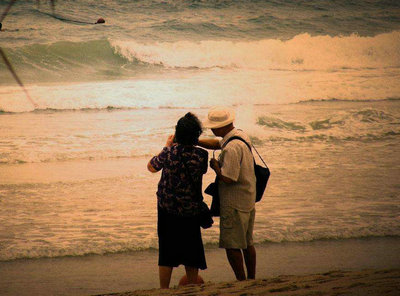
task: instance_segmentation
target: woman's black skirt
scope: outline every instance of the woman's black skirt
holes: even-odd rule
[[[202,240],[200,227],[198,219],[175,216],[167,213],[159,208],[158,211],[158,226],[159,248],[159,266],[165,266],[176,267],[181,265],[203,269],[207,268]]]

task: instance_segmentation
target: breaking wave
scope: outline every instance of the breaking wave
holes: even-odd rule
[[[389,33],[382,34],[372,37],[361,37],[355,34],[348,36],[312,36],[308,33],[300,34],[289,40],[270,39],[255,41],[202,41],[198,42],[184,41],[169,43],[142,44],[134,41],[112,41],[111,43],[117,52],[131,61],[137,60],[151,64],[174,68],[198,68],[227,67],[278,70],[331,70],[348,69],[400,67],[400,31],[396,31]]]
[[[119,79],[136,76],[145,73],[152,73],[167,70],[171,68],[196,69],[222,68],[303,71],[331,71],[355,69],[373,69],[396,68],[400,67],[400,30],[371,37],[361,37],[355,34],[348,36],[312,36],[308,33],[300,34],[289,40],[267,39],[256,41],[229,41],[219,40],[215,41],[207,40],[197,42],[191,41],[184,41],[156,43],[147,44],[134,41],[108,40],[98,40],[82,42],[63,41],[50,44],[35,44],[14,48],[5,48],[5,52],[24,81],[30,83],[52,81],[78,81]],[[9,84],[14,82],[6,67],[0,62],[0,77],[3,84]]]
[[[80,42],[62,41],[49,44],[35,44],[14,48],[4,48],[5,52],[17,72],[21,77],[23,81],[28,83],[41,82],[50,82],[55,81],[59,82],[103,80],[118,79],[125,77],[133,77],[139,72],[150,70],[154,70],[155,67],[136,59],[128,59],[115,51],[108,40],[93,40],[95,41]],[[6,66],[0,63],[0,76],[3,84],[14,84],[13,77],[10,75]]]

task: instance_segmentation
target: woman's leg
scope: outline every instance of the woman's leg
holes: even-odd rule
[[[197,284],[198,280],[198,268],[187,266],[185,266],[186,273],[187,279],[189,284]]]
[[[168,289],[169,287],[172,273],[173,267],[167,266],[159,266],[159,272],[160,288],[163,289]]]

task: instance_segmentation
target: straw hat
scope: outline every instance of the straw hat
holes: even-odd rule
[[[214,129],[216,128],[220,128],[226,126],[230,124],[234,121],[235,117],[235,114],[233,109],[226,107],[219,106],[215,106],[210,109],[208,113],[208,117],[204,120],[203,125],[206,128]]]

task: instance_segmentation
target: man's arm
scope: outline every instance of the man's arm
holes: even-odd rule
[[[214,138],[201,138],[203,139],[199,139],[198,145],[201,147],[208,149],[217,150],[217,149],[221,149],[221,146],[219,140]]]
[[[231,184],[229,183],[234,183],[235,181],[229,178],[222,175],[221,169],[217,160],[213,158],[213,159],[210,160],[210,166],[215,172],[219,179],[220,181],[221,179],[224,183]]]
[[[209,149],[218,150],[216,149],[221,149],[220,141],[218,139],[212,138],[202,138],[204,139],[199,139],[199,141],[198,145],[204,148]],[[222,175],[221,170],[221,169],[217,160],[213,158],[210,161],[210,166],[215,172],[219,179],[228,184],[233,182],[235,181],[231,179]]]

